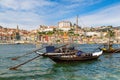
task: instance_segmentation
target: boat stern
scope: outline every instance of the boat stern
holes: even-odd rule
[[[98,56],[102,55],[103,51],[98,51],[100,52],[96,52],[91,55],[93,56]]]

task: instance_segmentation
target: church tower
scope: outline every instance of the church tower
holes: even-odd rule
[[[16,33],[17,32],[19,32],[19,26],[17,25]]]
[[[19,26],[17,24],[16,35],[16,40],[20,40],[20,35],[19,30]]]
[[[78,35],[78,16],[77,14],[76,21],[76,28],[75,29]]]

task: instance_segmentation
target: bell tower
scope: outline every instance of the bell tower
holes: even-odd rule
[[[76,28],[75,29],[78,35],[78,16],[77,14],[76,21]]]
[[[16,35],[16,40],[20,40],[20,35],[19,30],[19,26],[17,24]]]

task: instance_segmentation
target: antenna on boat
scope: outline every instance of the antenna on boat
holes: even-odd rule
[[[111,46],[110,41],[110,28],[108,28],[107,32],[108,30],[108,49],[110,49],[110,44]]]

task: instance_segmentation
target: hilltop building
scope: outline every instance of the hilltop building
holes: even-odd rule
[[[64,31],[67,31],[71,29],[72,25],[70,21],[62,21],[58,23],[58,29],[60,29]]]

